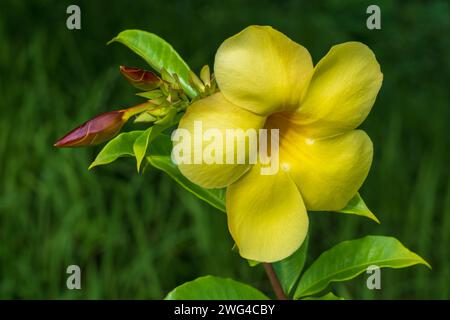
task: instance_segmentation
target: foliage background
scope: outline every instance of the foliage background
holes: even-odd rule
[[[107,47],[105,43],[123,29],[140,28],[156,33],[170,42],[196,71],[205,63],[212,64],[215,51],[222,41],[250,24],[269,24],[306,46],[316,63],[333,44],[351,40],[363,41],[372,48],[381,64],[384,77],[383,87],[373,110],[363,126],[374,142],[375,154],[372,170],[361,192],[366,201],[383,223],[379,226],[362,218],[332,213],[311,213],[311,258],[342,240],[373,234],[396,236],[409,248],[419,253],[434,266],[431,272],[422,267],[382,271],[382,290],[370,291],[365,286],[366,276],[362,275],[347,285],[334,285],[336,292],[348,298],[438,298],[450,298],[450,189],[448,165],[450,161],[449,108],[450,10],[448,1],[253,1],[65,1],[2,1],[0,17],[0,298],[160,298],[178,284],[205,274],[232,277],[270,291],[261,267],[251,268],[231,250],[232,242],[227,232],[225,215],[200,202],[161,173],[151,170],[142,175],[136,174],[133,160],[125,160],[88,172],[87,167],[99,149],[55,150],[51,144],[65,132],[96,114],[107,110],[129,106],[140,101],[118,72],[119,64],[144,67],[145,63],[124,47],[116,44]],[[82,266],[82,291],[70,291],[65,288],[66,268],[70,263]],[[73,3],[80,5],[82,13],[82,31],[69,31],[66,27],[66,7]],[[368,4],[378,4],[382,11],[382,30],[371,31],[365,27]]]

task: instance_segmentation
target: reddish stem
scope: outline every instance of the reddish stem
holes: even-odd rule
[[[268,277],[270,281],[274,292],[278,300],[287,300],[287,297],[284,292],[277,276],[273,268],[272,264],[268,263],[263,263],[264,268]]]

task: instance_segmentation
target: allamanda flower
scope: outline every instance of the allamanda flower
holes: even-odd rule
[[[179,164],[180,171],[191,181],[205,188],[218,188],[227,187],[226,206],[229,229],[242,257],[256,261],[271,262],[283,259],[292,254],[304,241],[308,227],[307,211],[335,211],[344,208],[361,186],[367,175],[371,165],[373,153],[372,142],[364,131],[355,130],[367,116],[377,96],[383,77],[373,52],[364,44],[357,42],[348,42],[334,46],[314,68],[308,50],[269,26],[250,26],[222,43],[216,54],[214,67],[215,75],[220,92],[193,103],[188,108],[178,127],[193,132],[194,121],[201,121],[205,129],[214,128],[224,131],[228,129],[279,128],[279,146],[280,170],[274,175],[260,175],[259,164]]]

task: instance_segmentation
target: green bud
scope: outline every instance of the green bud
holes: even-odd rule
[[[200,73],[200,77],[204,84],[209,87],[210,85],[211,87],[211,78],[210,69],[208,65],[204,65],[201,70]]]
[[[157,119],[158,118],[154,116],[147,112],[146,112],[139,114],[134,121],[134,123],[148,123],[155,122]]]
[[[145,92],[137,93],[137,95],[145,98],[150,100],[159,98],[164,97],[164,95],[162,91],[158,89],[159,90],[154,90]]]
[[[203,83],[194,72],[190,71],[189,77],[190,76],[189,80],[192,86],[193,85],[199,92],[203,92],[205,91],[205,87]]]

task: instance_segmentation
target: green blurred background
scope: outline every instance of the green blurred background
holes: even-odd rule
[[[384,82],[376,103],[364,126],[374,142],[375,154],[372,169],[361,191],[368,205],[383,222],[379,226],[366,219],[334,213],[311,213],[311,259],[340,241],[371,234],[396,236],[410,249],[419,253],[433,265],[433,271],[418,266],[402,270],[382,270],[382,290],[369,291],[366,287],[366,274],[346,284],[333,285],[335,291],[347,298],[450,299],[450,180],[448,167],[450,160],[449,110],[450,9],[448,1],[231,1],[1,1],[0,18],[0,298],[161,298],[176,285],[206,274],[230,277],[252,284],[270,293],[270,288],[261,267],[251,268],[231,250],[232,242],[227,230],[225,215],[194,198],[160,172],[149,170],[143,175],[136,174],[134,160],[124,159],[89,172],[87,167],[100,148],[59,150],[52,147],[53,142],[68,130],[101,112],[132,105],[141,101],[118,73],[119,64],[145,67],[145,63],[123,46],[115,44],[106,47],[106,42],[123,29],[141,28],[158,34],[171,43],[197,72],[204,63],[212,64],[215,51],[223,40],[251,24],[270,24],[309,49],[316,63],[335,43],[353,40],[362,41],[373,49],[382,67]],[[66,7],[71,4],[79,4],[82,15],[82,30],[72,32],[66,28]],[[82,267],[82,290],[66,290],[66,269],[71,263]],[[370,3],[381,6],[382,30],[366,29],[366,8]]]

